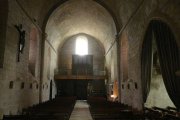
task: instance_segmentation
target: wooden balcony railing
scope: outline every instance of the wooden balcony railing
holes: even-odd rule
[[[74,79],[83,80],[91,80],[95,79],[104,80],[106,75],[105,71],[101,70],[98,70],[88,71],[86,68],[83,72],[82,70],[80,71],[77,70],[76,73],[72,73],[72,69],[59,69],[58,71],[56,70],[54,78],[56,80],[70,80]]]

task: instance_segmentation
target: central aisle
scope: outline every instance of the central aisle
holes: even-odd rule
[[[77,100],[72,113],[70,117],[70,120],[93,120],[89,110],[89,104],[88,106],[87,101],[81,100]]]

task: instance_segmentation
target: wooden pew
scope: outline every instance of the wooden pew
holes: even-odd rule
[[[143,119],[143,115],[137,115],[133,114],[132,110],[130,109],[132,108],[126,105],[124,105],[120,103],[114,102],[110,102],[101,98],[97,98],[96,100],[95,96],[93,99],[92,97],[88,100],[89,106],[90,104],[89,110],[90,108],[90,112],[93,118],[93,120],[122,120],[120,119],[125,120],[139,120]]]
[[[153,108],[145,108],[145,114],[146,118],[151,119],[155,119],[170,120],[180,120],[180,118],[177,114],[178,112],[173,111],[163,108],[155,107],[151,107]]]
[[[154,120],[152,119],[157,119],[162,120],[163,118],[163,113],[157,110],[155,110],[152,108],[145,108],[145,118],[152,120],[150,119]]]
[[[3,118],[3,120],[27,120],[28,119],[26,115],[4,115]]]
[[[73,109],[75,104],[76,98],[77,97],[59,97],[55,99],[52,99],[54,100],[44,102],[37,105],[35,105],[23,110],[23,114],[21,115],[5,115],[3,119],[4,120],[68,120]]]

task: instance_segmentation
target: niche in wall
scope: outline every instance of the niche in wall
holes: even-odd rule
[[[21,89],[24,89],[25,83],[23,81],[21,84]]]
[[[134,83],[135,89],[138,89],[138,84],[136,82]]]
[[[129,90],[130,88],[130,84],[128,82],[127,87]]]
[[[31,82],[29,88],[32,89],[33,85]]]
[[[48,89],[48,84],[46,82],[46,89]]]
[[[124,89],[124,84],[122,84],[122,89]]]
[[[39,87],[38,83],[37,85],[36,83],[36,89],[40,88]]]
[[[10,81],[9,85],[9,89],[13,89],[14,85],[14,82],[12,81]]]

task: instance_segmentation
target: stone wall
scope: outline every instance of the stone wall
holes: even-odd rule
[[[160,1],[152,0],[147,0],[149,1],[144,0],[144,1],[140,7],[138,8],[138,4],[140,4],[140,2],[134,3],[134,1],[125,2],[120,2],[119,4],[121,3],[121,6],[119,6],[119,16],[121,16],[121,18],[123,26],[125,26],[129,19],[130,17],[131,19],[125,28],[126,34],[127,32],[129,46],[128,59],[128,67],[129,65],[128,72],[128,77],[129,81],[124,82],[124,89],[121,89],[121,101],[126,104],[132,105],[134,109],[141,110],[143,106],[142,98],[141,81],[141,65],[140,67],[141,59],[141,50],[142,44],[144,37],[145,32],[149,22],[153,19],[158,19],[164,21],[169,25],[173,32],[176,38],[178,44],[179,46],[179,29],[180,25],[178,21],[179,21],[179,15],[178,13],[180,10],[178,6],[180,3],[178,0],[171,1],[165,0],[158,0]],[[137,82],[137,89],[135,89],[135,85]],[[137,12],[133,12],[136,11],[137,7],[138,9]],[[130,88],[129,90],[128,88],[128,83]]]
[[[41,88],[42,86],[41,93],[41,101],[45,101],[49,100],[50,90],[50,83],[51,79],[53,81],[53,85],[52,87],[53,91],[52,96],[54,98],[56,94],[56,86],[54,80],[54,73],[57,68],[58,64],[57,63],[57,53],[54,51],[53,51],[51,47],[47,41],[45,41],[44,50],[43,68],[41,69],[43,69],[41,85],[42,85]],[[43,85],[45,88],[46,83],[48,86],[48,88],[46,88],[48,89],[43,89]]]
[[[39,92],[40,68],[39,70],[40,64],[39,66],[40,60],[40,49],[39,45],[37,50],[36,69],[36,76],[32,75],[28,69],[29,59],[29,47],[30,31],[32,27],[35,27],[32,22],[27,16],[17,3],[16,1],[12,1],[10,0],[9,2],[8,17],[7,25],[6,40],[4,58],[4,65],[0,72],[0,86],[1,84],[0,91],[0,111],[5,114],[19,114],[23,108],[30,106],[39,102]],[[13,26],[16,25],[20,25],[18,24],[22,24],[23,28],[26,32],[25,39],[25,45],[24,50],[22,54],[20,52],[20,60],[18,63],[17,57],[18,51],[19,33],[15,27]],[[40,36],[39,34],[38,41],[40,41]],[[10,87],[10,83],[11,81],[11,85]]]

